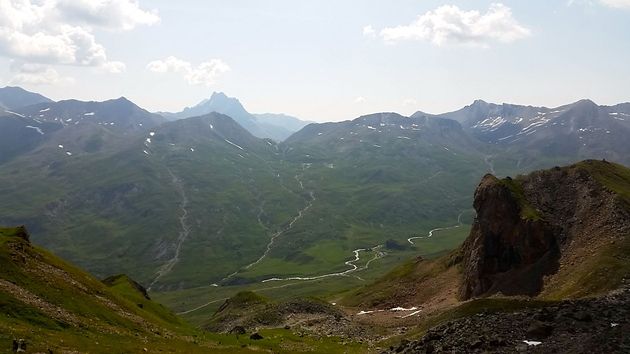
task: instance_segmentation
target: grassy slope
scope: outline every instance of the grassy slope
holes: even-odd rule
[[[270,330],[261,332],[265,339],[258,341],[232,336],[203,333],[192,328],[161,306],[147,300],[131,286],[127,279],[120,277],[109,287],[84,272],[41,249],[34,247],[18,236],[20,230],[13,228],[0,228],[0,341],[7,343],[14,338],[26,338],[30,350],[44,352],[50,348],[53,352],[78,350],[85,352],[142,352],[145,347],[149,352],[198,353],[215,352],[220,353],[247,352],[251,349],[290,352],[308,350],[325,353],[329,352],[360,351],[359,346],[351,345],[343,348],[335,338],[320,339],[296,336],[285,330]]]
[[[619,287],[626,278],[630,277],[630,233],[612,242],[605,244],[598,252],[586,257],[572,266],[571,272],[567,273],[561,279],[557,279],[558,286],[544,291],[543,296],[548,299],[557,300],[567,298],[577,298],[602,294]],[[614,193],[621,206],[630,212],[630,169],[618,164],[592,160],[587,160],[569,167],[585,170],[607,190]]]

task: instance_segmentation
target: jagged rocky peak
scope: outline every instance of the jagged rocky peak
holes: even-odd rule
[[[609,257],[628,246],[630,235],[630,208],[627,196],[630,191],[630,171],[623,166],[603,161],[588,160],[571,166],[535,172],[526,176],[500,179],[486,174],[475,191],[474,205],[477,215],[469,236],[461,247],[462,263],[462,280],[459,295],[462,300],[499,293],[506,295],[550,295],[559,292],[564,296],[580,296],[605,292],[618,286],[624,277],[630,275],[621,270],[607,275]]]
[[[523,294],[534,295],[541,290],[543,276],[556,268],[555,264],[558,257],[558,246],[553,227],[543,220],[539,212],[530,205],[524,197],[520,182],[509,178],[500,180],[491,175],[485,175],[475,192],[474,207],[478,215],[469,236],[463,246],[463,281],[460,291],[460,298],[465,299],[489,293],[501,292],[507,295]]]

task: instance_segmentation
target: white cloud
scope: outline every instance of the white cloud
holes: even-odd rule
[[[418,17],[416,21],[408,25],[386,28],[380,31],[380,35],[385,41],[390,43],[405,40],[419,40],[428,41],[438,46],[449,44],[459,44],[485,47],[495,41],[507,43],[530,36],[531,31],[517,22],[512,15],[511,9],[503,4],[496,3],[491,5],[486,13],[482,14],[478,11],[465,11],[456,6],[450,5],[441,6]]]
[[[54,69],[48,66],[37,64],[27,64],[12,66],[11,70],[17,73],[11,78],[9,83],[19,85],[45,85],[65,83],[72,83],[75,79],[60,76],[60,74]]]
[[[129,30],[140,24],[154,24],[160,20],[155,11],[145,11],[140,9],[137,1],[130,0],[7,0],[0,0],[0,55],[26,62],[46,64],[55,64],[102,67],[110,72],[123,72],[124,63],[109,61],[104,47],[96,39],[92,30],[97,27],[112,30]]]
[[[600,0],[601,3],[609,7],[623,9],[630,9],[630,0]]]
[[[366,98],[362,96],[359,96],[355,98],[354,102],[357,104],[365,103],[366,102]]]
[[[204,85],[208,86],[213,85],[218,77],[222,74],[229,71],[230,67],[220,59],[213,59],[201,63],[195,67],[191,63],[173,56],[171,56],[161,60],[156,60],[147,64],[146,68],[152,72],[161,73],[171,72],[181,74],[188,83],[192,85]]]
[[[368,26],[363,27],[363,35],[369,37],[374,37],[376,36],[376,32],[374,28],[370,25],[366,25]]]
[[[123,73],[126,69],[126,65],[122,62],[118,61],[109,61],[101,66],[101,68],[105,70],[107,72],[115,74]]]
[[[139,25],[152,25],[158,23],[160,20],[156,10],[147,11],[140,8],[139,3],[133,0],[58,0],[56,6],[60,15],[64,20],[77,23],[114,30],[131,30]]]

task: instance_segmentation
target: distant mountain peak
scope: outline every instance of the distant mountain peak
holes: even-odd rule
[[[481,99],[477,99],[473,101],[473,103],[469,106],[472,107],[487,107],[491,104]]]
[[[219,92],[215,91],[211,96],[210,100],[211,99],[227,99],[232,98],[228,96],[223,92]],[[231,99],[235,99],[237,98],[233,98]]]
[[[0,109],[11,109],[11,110],[35,104],[53,102],[52,100],[37,93],[31,92],[24,89],[20,87],[11,86],[7,86],[0,89]]]
[[[134,105],[135,107],[135,103],[134,103],[125,97],[123,96],[120,97],[115,99],[112,99],[104,102],[110,102],[122,104],[127,105]]]
[[[587,107],[592,106],[596,107],[598,106],[597,103],[596,103],[590,99],[581,99],[572,104],[572,105],[576,106],[580,106]]]

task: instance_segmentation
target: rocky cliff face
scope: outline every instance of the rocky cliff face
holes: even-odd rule
[[[474,204],[477,216],[469,237],[462,246],[462,283],[459,294],[461,300],[498,293],[506,295],[537,295],[553,284],[561,285],[572,292],[582,286],[592,286],[587,276],[576,278],[571,275],[601,272],[605,278],[607,256],[626,244],[630,233],[630,215],[624,200],[619,193],[625,191],[630,184],[627,176],[628,170],[618,165],[597,161],[587,161],[572,166],[536,172],[524,177],[500,179],[488,174],[484,177],[476,190]],[[610,282],[600,281],[593,290],[597,291],[615,285]],[[624,257],[615,255],[611,258]]]
[[[541,290],[543,276],[552,272],[557,268],[558,250],[557,230],[552,225],[535,214],[530,216],[524,216],[525,202],[510,188],[510,184],[519,183],[511,180],[502,181],[491,175],[486,175],[476,190],[474,204],[477,216],[470,235],[462,247],[463,253],[463,281],[460,291],[460,298],[465,299],[489,293],[501,292],[507,295],[524,294],[533,295]]]

